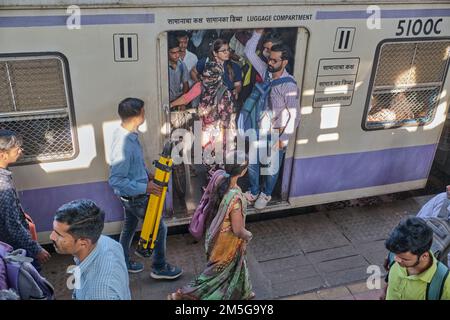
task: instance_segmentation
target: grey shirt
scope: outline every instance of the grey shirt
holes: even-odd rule
[[[169,98],[170,102],[172,102],[183,94],[182,88],[183,82],[188,82],[189,78],[189,73],[187,68],[184,62],[178,61],[176,68],[174,69],[169,65]]]

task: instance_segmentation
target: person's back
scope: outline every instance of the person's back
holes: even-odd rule
[[[77,264],[80,269],[80,289],[74,289],[74,298],[78,300],[127,300],[131,299],[129,288],[129,277],[122,247],[118,242],[106,236],[101,235],[99,239],[96,247],[86,259],[82,262]]]

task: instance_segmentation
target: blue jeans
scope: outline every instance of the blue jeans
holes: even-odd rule
[[[250,185],[250,190],[253,195],[257,196],[262,191],[265,195],[271,196],[276,184],[280,171],[281,166],[283,161],[286,149],[281,149],[283,150],[278,150],[278,161],[279,159],[278,167],[273,175],[265,175],[261,176],[261,165],[258,153],[257,158],[257,164],[248,164],[248,173]],[[260,177],[264,181],[260,182]]]
[[[139,221],[140,219],[144,220],[148,201],[148,197],[143,197],[136,200],[127,201],[121,198],[124,210],[125,217],[122,232],[121,232],[119,241],[123,248],[127,266],[129,266],[129,249]],[[166,263],[165,258],[167,231],[167,227],[161,218],[157,237],[153,253],[153,269],[160,269],[164,267]]]

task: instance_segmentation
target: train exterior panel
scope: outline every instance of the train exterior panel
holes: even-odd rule
[[[63,93],[58,108],[20,111],[20,100],[7,102],[19,110],[1,109],[0,121],[7,126],[28,124],[30,132],[38,127],[56,125],[61,117],[65,132],[56,138],[57,129],[35,134],[36,145],[48,145],[64,139],[66,148],[39,158],[39,154],[12,169],[24,208],[37,222],[40,240],[47,243],[54,212],[62,203],[79,198],[91,198],[107,212],[105,233],[118,233],[123,215],[121,205],[108,184],[108,152],[113,130],[118,126],[117,105],[124,97],[141,97],[146,103],[146,122],[142,134],[145,156],[148,163],[158,158],[164,139],[165,118],[162,106],[168,103],[167,32],[179,30],[276,28],[296,28],[294,75],[301,91],[301,120],[295,136],[290,142],[283,168],[280,201],[265,210],[291,208],[425,187],[446,117],[450,84],[447,76],[450,51],[450,5],[439,1],[420,4],[408,2],[387,4],[381,2],[374,7],[363,1],[288,2],[274,6],[266,1],[238,4],[234,2],[213,1],[207,4],[198,1],[170,2],[132,1],[127,2],[91,1],[79,2],[81,29],[70,29],[66,26],[76,20],[74,8],[68,10],[66,1],[24,1],[22,5],[14,5],[6,0],[0,11],[0,64],[13,66],[17,75],[19,69],[38,63],[34,70],[56,70],[58,77],[47,80],[58,82]],[[384,100],[397,98],[409,101],[420,110],[411,118],[372,120],[369,106]],[[6,96],[11,88],[3,81],[0,93]],[[168,224],[184,223],[189,220],[172,218]],[[42,90],[54,90],[54,86],[42,84]],[[174,204],[170,197],[166,206],[171,210]],[[125,38],[127,54],[123,55],[123,42]],[[429,52],[441,52],[437,58]]]

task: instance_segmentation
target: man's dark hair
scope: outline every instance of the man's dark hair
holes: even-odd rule
[[[118,113],[120,117],[123,121],[136,116],[140,115],[141,111],[144,106],[144,104],[143,100],[136,98],[126,98],[119,103],[118,109]]]
[[[423,219],[416,217],[410,217],[403,220],[394,228],[389,237],[385,242],[385,247],[390,251],[396,254],[410,252],[415,255],[420,256],[424,253],[430,250],[433,239],[433,232]]]
[[[76,239],[83,238],[90,239],[94,245],[98,240],[104,227],[104,222],[105,214],[92,200],[84,199],[78,199],[65,204],[58,209],[55,215],[55,221],[68,224],[69,226],[68,232]]]
[[[179,42],[177,38],[173,36],[169,36],[168,39],[168,50],[172,50],[171,49],[179,47]]]
[[[16,133],[12,131],[4,129],[0,129],[0,151],[5,152],[3,151],[8,151],[16,147],[20,147],[22,144],[22,140],[20,136],[16,135]]]
[[[273,45],[271,49],[271,52],[281,52],[281,59],[285,60],[289,60],[290,58],[290,50],[288,46],[284,44],[276,44],[278,45]]]
[[[189,37],[189,33],[187,31],[183,30],[179,30],[174,33],[174,36],[176,39],[186,37],[190,38]]]

